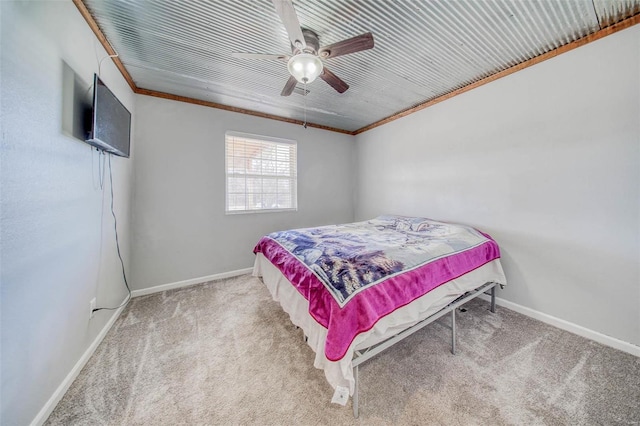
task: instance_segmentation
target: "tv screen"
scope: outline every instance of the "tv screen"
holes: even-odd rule
[[[126,108],[99,78],[95,73],[94,78],[93,106],[91,120],[91,128],[87,142],[95,147],[122,157],[129,157],[130,149],[130,138],[131,114]]]

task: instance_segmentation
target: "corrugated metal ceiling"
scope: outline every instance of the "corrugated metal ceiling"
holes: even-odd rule
[[[640,0],[431,0],[427,1],[339,0],[293,0],[300,25],[317,33],[323,46],[367,32],[373,32],[375,43],[373,49],[326,60],[325,65],[351,86],[341,95],[319,79],[307,86],[306,113],[308,122],[348,131],[355,131],[399,112],[443,95],[581,38],[640,12]],[[85,5],[110,43],[114,47],[137,87],[298,120],[304,118],[302,90],[283,98],[280,93],[289,76],[285,62],[233,58],[231,52],[289,54],[291,50],[287,33],[270,0],[155,1],[133,0],[83,0]]]

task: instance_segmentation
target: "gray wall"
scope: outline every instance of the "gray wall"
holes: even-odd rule
[[[278,230],[353,221],[353,137],[341,134],[246,115],[168,100],[138,95],[136,99],[136,157],[133,233],[133,284],[139,289],[251,267],[254,257],[252,250],[261,235]],[[225,133],[229,130],[296,140],[298,144],[298,212],[288,212],[225,215]]]
[[[132,159],[113,158],[116,210],[125,265],[137,289],[249,267],[254,259],[251,250],[261,234],[280,229],[345,222],[386,213],[413,214],[469,223],[490,232],[501,244],[510,287],[501,294],[508,300],[635,344],[640,344],[640,123],[639,50],[640,28],[636,26],[438,105],[355,137],[165,100],[133,95],[109,59],[102,63],[102,78],[134,114],[135,184]],[[88,320],[88,301],[96,296],[100,305],[117,305],[125,296],[110,218],[108,184],[100,190],[97,157],[90,147],[62,132],[65,116],[64,63],[88,83],[105,53],[71,2],[0,2],[1,36],[0,99],[1,103],[0,196],[1,424],[26,424],[34,419],[114,314],[105,311]],[[295,139],[299,142],[299,212],[225,216],[224,211],[224,132],[230,130]]]
[[[500,297],[524,306],[640,346],[640,26],[635,26],[361,135],[356,136],[356,156],[358,164],[356,220],[386,213],[417,215],[471,224],[491,234],[501,245],[505,270],[510,284]]]
[[[69,93],[63,92],[63,60],[89,85],[98,64],[97,59],[106,55],[72,2],[4,2],[0,3],[1,25],[1,91],[2,133],[0,179],[1,186],[0,243],[1,267],[1,425],[24,425],[32,421],[112,316],[114,311],[99,312],[89,321],[89,300],[96,296],[99,305],[119,304],[126,297],[120,267],[116,256],[112,220],[109,209],[108,183],[100,190],[96,155],[88,145],[63,133],[63,101]],[[114,174],[115,205],[124,260],[129,268],[130,195],[132,160],[115,157],[112,162]],[[102,63],[102,78],[131,111],[134,106],[134,96],[109,59]]]

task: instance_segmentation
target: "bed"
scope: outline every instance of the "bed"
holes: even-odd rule
[[[455,310],[464,303],[487,292],[491,294],[491,310],[495,311],[495,286],[507,284],[500,262],[500,251],[496,242],[488,235],[471,227],[416,217],[380,216],[371,220],[353,223],[275,232],[262,237],[254,249],[256,256],[253,275],[260,277],[274,298],[289,315],[293,324],[302,329],[307,343],[315,352],[314,367],[323,369],[328,382],[335,390],[332,402],[343,404],[352,396],[354,416],[358,417],[358,365],[445,314],[451,313],[452,350],[455,354]]]

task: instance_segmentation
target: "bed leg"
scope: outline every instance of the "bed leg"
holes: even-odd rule
[[[456,320],[455,313],[456,309],[454,309],[450,312],[452,312],[452,323],[451,327],[452,333],[452,347],[451,351],[454,356],[456,353]]]
[[[358,418],[359,412],[359,406],[358,408],[359,399],[358,395],[359,389],[359,366],[355,366],[357,367],[354,367],[354,377],[355,381],[354,392],[352,400],[352,402],[354,418]]]
[[[491,288],[491,307],[490,309],[492,313],[495,313],[496,311],[496,288],[495,286]]]

